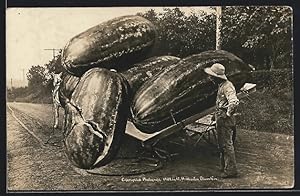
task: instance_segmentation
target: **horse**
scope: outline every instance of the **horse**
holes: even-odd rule
[[[59,94],[59,89],[62,82],[62,77],[61,79],[62,73],[63,72],[57,73],[59,74],[52,73],[53,81],[53,87],[54,87],[52,91],[52,99],[54,111],[54,126],[53,124],[54,129],[58,128],[59,120],[59,108],[63,106],[61,105],[60,101]]]

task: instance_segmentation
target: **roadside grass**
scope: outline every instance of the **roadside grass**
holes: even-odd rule
[[[48,89],[44,89],[40,90],[37,90],[33,92],[30,92],[21,96],[17,97],[16,97],[15,101],[18,102],[35,103],[51,104],[52,102],[52,97],[51,93],[46,90]]]
[[[244,129],[260,131],[266,132],[277,133],[292,135],[294,134],[294,104],[293,81],[292,74],[291,70],[275,70],[273,71],[266,71],[258,72],[253,74],[253,82],[257,83],[258,90],[250,96],[250,99],[246,99],[242,100],[239,109],[241,116],[238,116],[238,127]]]

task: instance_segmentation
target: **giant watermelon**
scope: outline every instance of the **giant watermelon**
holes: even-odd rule
[[[153,77],[157,74],[165,69],[175,65],[180,59],[180,58],[173,56],[156,56],[147,59],[141,62],[135,64],[129,69],[121,73],[127,80],[129,83],[133,92],[133,94],[148,80]]]
[[[134,124],[142,131],[148,133],[153,133],[174,124],[171,115],[171,111],[177,121],[182,120],[192,115],[200,112],[214,105],[217,89],[218,87],[208,79],[208,75],[202,70],[206,67],[208,67],[217,62],[222,63],[226,69],[226,75],[233,83],[237,89],[240,89],[247,79],[252,69],[239,58],[231,53],[221,50],[216,51],[208,51],[193,55],[179,61],[175,66],[165,69],[165,70],[149,80],[140,88],[133,98],[132,109],[132,116]]]
[[[117,70],[127,69],[129,66],[146,58],[156,39],[156,30],[154,25],[146,19],[140,16],[132,15],[134,16],[124,16],[116,18],[100,24],[89,29],[72,38],[65,46],[62,52],[62,66],[71,74],[79,76],[92,67],[98,67],[113,68]]]
[[[70,101],[66,103],[65,109],[67,114],[66,119],[64,146],[66,154],[72,164],[80,168],[87,169],[106,164],[112,160],[116,154],[120,146],[121,140],[125,132],[127,118],[129,111],[128,84],[124,78],[118,74],[102,68],[93,68],[83,75],[73,93]]]

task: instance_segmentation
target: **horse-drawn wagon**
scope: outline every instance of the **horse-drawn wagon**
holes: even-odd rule
[[[205,141],[209,144],[212,144],[217,147],[216,143],[217,137],[215,126],[215,121],[212,121],[211,118],[215,110],[215,106],[207,109],[201,112],[191,116],[181,121],[177,121],[175,117],[173,116],[172,111],[170,111],[174,124],[166,128],[152,134],[148,134],[139,130],[132,122],[128,121],[125,133],[130,136],[136,139],[140,142],[142,147],[146,150],[152,151],[152,153],[160,158],[164,158],[165,159],[170,158],[171,154],[164,150],[157,147],[157,144],[162,140],[176,133],[181,132],[185,132],[184,135],[191,138],[198,137],[194,145],[195,147],[202,138]],[[256,91],[256,84],[246,83],[240,90],[240,91],[237,95],[240,100],[247,97],[252,93]]]

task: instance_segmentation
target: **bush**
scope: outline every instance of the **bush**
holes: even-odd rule
[[[256,71],[252,72],[251,77],[251,82],[256,83],[258,89],[266,88],[270,88],[271,90],[280,91],[283,89],[289,88],[291,91],[293,88],[293,73],[291,69],[277,69],[273,70],[264,70]]]
[[[22,96],[18,96],[13,100],[19,102],[36,103],[41,103],[48,104],[52,103],[52,95],[50,91],[48,89],[44,88],[45,89],[41,89],[31,90],[27,89],[28,91]]]
[[[269,132],[278,133],[288,134],[292,135],[294,132],[294,118],[293,103],[294,105],[293,96],[293,79],[291,70],[277,70],[273,71],[262,71],[256,72],[252,74],[253,78],[253,82],[256,82],[258,87],[258,91],[252,94],[249,99],[242,99],[239,109],[242,115],[238,119],[238,127],[245,129]]]

